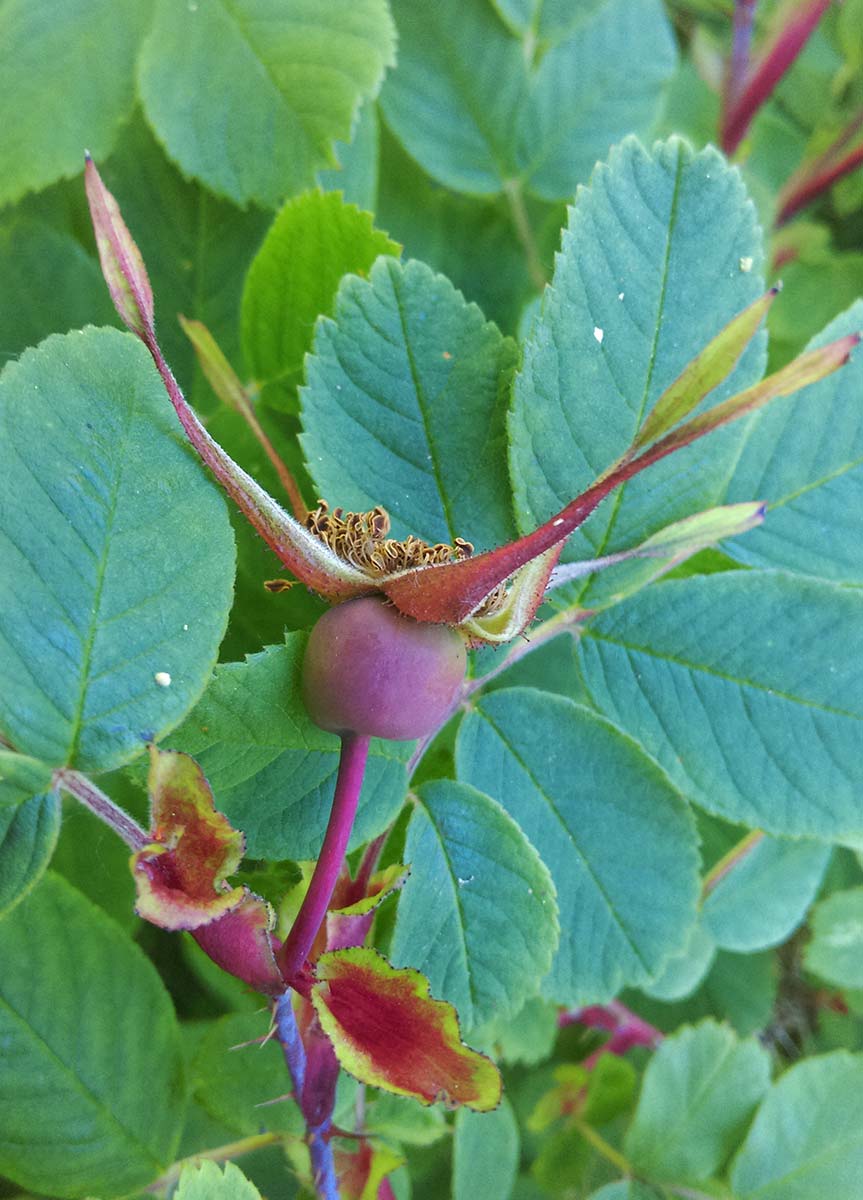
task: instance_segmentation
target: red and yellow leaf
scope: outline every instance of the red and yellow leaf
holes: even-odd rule
[[[355,948],[321,954],[316,965],[316,980],[310,994],[322,1028],[331,1040],[341,1065],[360,1081],[402,1095],[412,1096],[427,1105],[440,1101],[453,1108],[462,1105],[487,1112],[499,1105],[502,1089],[501,1077],[492,1060],[462,1044],[456,1012],[450,1004],[430,997],[428,980],[417,970],[394,968],[373,949]]]
[[[404,1162],[404,1158],[395,1154],[385,1146],[373,1146],[368,1140],[364,1140],[356,1150],[350,1152],[336,1149],[335,1154],[335,1165],[338,1178],[341,1200],[378,1200],[378,1189],[385,1177]]]
[[[245,894],[239,905],[215,920],[192,931],[192,935],[207,955],[220,967],[263,994],[275,996],[284,992],[285,983],[275,961],[270,932],[273,926],[274,918],[271,908],[263,899],[244,889]]]
[[[186,754],[151,747],[150,783],[152,843],[132,857],[132,868],[137,890],[137,912],[145,919],[166,929],[193,929],[216,919],[238,906],[247,892],[241,887],[231,888],[224,880],[238,868],[244,849],[244,838],[215,807],[211,790],[198,764]]]

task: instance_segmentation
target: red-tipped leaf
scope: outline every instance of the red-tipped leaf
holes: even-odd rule
[[[372,949],[356,948],[327,953],[319,957],[311,997],[322,1028],[331,1041],[341,1065],[362,1082],[430,1104],[440,1101],[451,1107],[463,1105],[479,1111],[489,1111],[499,1104],[502,1088],[499,1072],[490,1059],[462,1044],[455,1010],[450,1004],[430,997],[428,980],[414,969],[396,969]]]

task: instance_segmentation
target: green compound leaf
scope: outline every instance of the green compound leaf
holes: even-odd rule
[[[505,1097],[496,1111],[488,1113],[477,1113],[465,1108],[458,1112],[455,1122],[453,1152],[452,1200],[475,1200],[480,1196],[492,1196],[497,1200],[508,1200],[515,1181],[520,1155],[520,1142],[518,1125],[509,1101]]]
[[[351,510],[366,511],[381,503],[392,516],[396,537],[412,533],[428,541],[452,543],[457,535],[484,549],[508,541],[513,533],[510,488],[506,471],[504,422],[507,390],[516,361],[516,348],[444,279],[419,262],[400,263],[386,257],[374,264],[368,281],[346,278],[338,292],[334,317],[317,325],[313,357],[307,361],[307,385],[302,392],[303,445],[310,470],[322,496]]]
[[[174,1194],[176,1200],[261,1200],[261,1194],[255,1185],[249,1181],[239,1168],[234,1163],[227,1163],[221,1166],[214,1162],[201,1161],[185,1165],[181,1171],[178,1188]]]
[[[829,983],[842,988],[863,989],[863,886],[834,893],[814,908],[811,921],[812,939],[805,947],[805,964],[808,969]]]
[[[763,528],[730,545],[729,552],[744,563],[780,567],[837,581],[863,583],[863,539],[860,535],[859,515],[863,498],[863,425],[859,401],[863,386],[863,355],[858,349],[842,370],[788,398],[776,402],[756,418],[730,485],[729,496],[756,496],[769,502],[768,516]],[[823,346],[838,337],[863,330],[863,301],[859,301],[810,342],[811,347]]]
[[[661,1043],[648,1066],[634,1119],[624,1141],[624,1151],[639,1173],[661,1182],[698,1183],[716,1173],[736,1146],[754,1110],[768,1088],[770,1079],[770,1060],[767,1051],[753,1039],[741,1042],[729,1027],[708,1020],[695,1027],[687,1027]]]
[[[568,37],[534,61],[524,44],[506,28],[486,0],[437,0],[436,4],[418,5],[409,0],[395,0],[393,8],[399,35],[399,62],[382,91],[381,102],[386,120],[407,149],[429,174],[458,191],[493,195],[508,186],[526,187],[546,200],[570,197],[611,144],[629,132],[647,133],[656,113],[663,83],[673,72],[676,57],[671,29],[660,6],[651,0],[612,0],[592,4]]]
[[[9,0],[0,7],[0,110],[16,116],[6,124],[0,146],[0,205],[59,180],[80,174],[85,146],[98,158],[109,154],[134,104],[134,61],[152,11],[151,0],[66,0],[60,5],[51,0]]]
[[[459,777],[501,800],[550,869],[558,894],[561,928],[567,931],[543,990],[548,997],[570,1005],[605,1002],[615,996],[624,984],[640,984],[654,978],[671,956],[683,949],[695,917],[698,876],[696,837],[691,812],[653,762],[617,727],[567,699],[528,689],[510,688],[483,696],[462,722],[455,750]]]
[[[791,1067],[771,1089],[760,1108],[748,1136],[732,1167],[731,1186],[739,1200],[840,1200],[858,1200],[863,1167],[863,1056],[839,1052],[810,1059]]]
[[[555,891],[549,872],[519,827],[498,803],[467,785],[442,780],[421,787],[407,833],[403,859],[412,870],[400,899],[390,955],[395,964],[414,966],[428,977],[433,993],[455,1005],[465,1033],[493,1017],[513,1017],[550,968],[559,937]]]
[[[830,845],[803,839],[793,840],[765,836],[710,892],[702,905],[702,920],[705,928],[721,948],[742,952],[750,952],[782,944],[802,921],[818,890],[831,854]],[[708,869],[745,834],[741,828],[734,829],[705,817],[699,824],[703,834],[702,855]]]
[[[740,178],[712,148],[696,154],[679,138],[658,144],[648,153],[635,139],[626,139],[594,173],[589,188],[579,191],[565,231],[553,281],[526,344],[522,368],[516,380],[510,424],[510,462],[519,528],[526,533],[555,513],[626,450],[645,416],[677,377],[730,320],[760,296],[763,255],[755,211]],[[624,486],[570,538],[562,560],[590,558],[628,549],[659,529],[721,500],[742,433],[731,427],[676,453]],[[709,407],[759,380],[764,366],[765,335],[757,334],[725,381],[707,398]],[[591,590],[581,585],[584,602],[590,604]],[[744,259],[752,260],[749,272],[740,269]]]
[[[662,583],[589,624],[578,649],[583,681],[595,705],[647,747],[682,792],[707,809],[733,822],[783,835],[833,839],[858,835],[863,827],[859,801],[863,770],[859,749],[863,714],[863,682],[857,667],[863,655],[863,594],[822,582],[779,573],[737,571]]]
[[[20,901],[41,877],[51,859],[59,835],[61,820],[61,804],[56,793],[32,796],[18,807],[0,808],[0,917]]]
[[[207,692],[183,724],[167,739],[170,746],[195,756],[213,790],[216,805],[246,837],[246,853],[252,857],[301,860],[317,858],[329,814],[339,759],[339,740],[310,723],[301,699],[300,677],[305,635],[289,634],[284,646],[270,647],[240,663],[219,665]],[[375,837],[394,819],[403,801],[407,783],[404,763],[411,745],[376,740],[372,743],[358,816],[351,843],[353,848]]]
[[[102,771],[127,762],[181,719],[200,694],[212,670],[230,604],[234,562],[233,541],[223,500],[187,449],[145,349],[132,337],[115,330],[90,330],[51,338],[6,368],[0,380],[0,504],[4,569],[0,583],[0,674],[6,683],[0,695],[0,727],[16,747],[49,763]]]
[[[319,314],[331,315],[340,279],[349,272],[365,276],[379,254],[399,256],[400,246],[374,227],[371,215],[343,201],[338,193],[310,192],[289,201],[278,214],[250,268],[244,287],[241,318],[243,347],[247,366],[269,402],[285,407],[292,397],[284,389],[298,383],[304,355],[311,348],[314,324]]]
[[[166,989],[142,951],[104,914],[57,876],[47,875],[38,888],[0,922],[0,959],[4,964],[0,986],[0,1038],[4,1047],[4,1064],[0,1079],[0,1171],[27,1190],[70,1199],[96,1194],[120,1195],[143,1188],[159,1175],[172,1158],[181,1129],[185,1100],[177,1023]]]
[[[318,169],[337,166],[332,141],[348,141],[362,100],[374,96],[394,55],[394,32],[385,0],[328,0],[324,6],[313,0],[217,0],[193,5],[157,0],[155,22],[143,46],[140,64],[140,91],[146,114],[158,136],[184,173],[198,178],[213,191],[243,205],[252,201],[273,209],[286,197],[314,184]]]

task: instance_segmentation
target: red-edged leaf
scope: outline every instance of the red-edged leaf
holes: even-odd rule
[[[775,286],[733,318],[684,369],[678,378],[666,389],[645,419],[632,445],[630,453],[640,450],[664,434],[687,416],[731,373],[743,352],[754,336],[780,289]]]
[[[244,838],[215,807],[212,792],[198,764],[185,753],[160,750],[154,746],[150,749],[151,844],[133,856],[132,867],[137,889],[137,912],[145,919],[166,929],[193,929],[220,916],[239,905],[245,895],[243,887],[231,888],[224,880],[237,869],[244,851]]]
[[[745,135],[755,115],[793,64],[833,0],[802,0],[789,12],[787,7],[780,8],[778,15],[781,24],[757,63],[750,71],[746,79],[733,96],[724,116],[722,134],[722,148],[728,154],[732,154]]]
[[[129,329],[143,339],[153,331],[153,296],[147,273],[139,250],[122,218],[115,199],[105,186],[94,163],[88,153],[85,168],[85,186],[92,219],[101,266],[114,305],[120,317]]]
[[[409,868],[401,864],[393,864],[383,870],[374,874],[367,884],[364,895],[355,898],[356,881],[342,877],[335,889],[326,921],[326,948],[331,951],[363,944],[373,922],[375,910],[386,897],[403,887],[410,873]]]
[[[430,997],[428,979],[413,969],[395,969],[373,949],[354,948],[326,953],[317,960],[311,998],[323,1029],[331,1040],[341,1065],[360,1081],[398,1094],[412,1096],[426,1104],[442,1101],[449,1106],[465,1105],[478,1111],[489,1111],[498,1105],[503,1087],[497,1067],[485,1056],[462,1045],[456,1012],[450,1004]]]
[[[192,935],[208,956],[223,969],[263,994],[277,996],[284,991],[285,985],[275,961],[270,932],[274,923],[274,917],[269,905],[263,899],[247,891],[238,906],[215,920],[192,931]]]
[[[385,1177],[404,1162],[403,1157],[398,1156],[385,1146],[374,1146],[368,1140],[364,1140],[356,1151],[335,1150],[335,1163],[341,1200],[378,1200],[378,1190]]]

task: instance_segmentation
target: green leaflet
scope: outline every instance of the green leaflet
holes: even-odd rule
[[[662,1001],[672,1001],[684,998],[692,994],[710,971],[716,955],[716,943],[700,919],[692,927],[689,939],[683,952],[670,958],[661,973],[648,983],[642,985],[642,989],[647,995]]]
[[[698,876],[695,829],[690,811],[656,765],[620,729],[569,700],[530,689],[511,688],[483,696],[461,724],[456,749],[457,775],[501,800],[539,852],[550,871],[558,892],[561,928],[567,932],[542,991],[549,997],[570,1005],[608,1001],[627,983],[642,983],[655,976],[672,955],[682,950],[695,916]]]
[[[196,757],[213,789],[216,805],[245,836],[247,855],[270,859],[312,859],[318,855],[331,804],[339,755],[339,740],[311,724],[300,695],[300,670],[306,637],[290,633],[284,646],[270,647],[240,663],[219,665],[206,693],[184,723],[165,742]],[[356,847],[376,836],[393,820],[403,801],[407,784],[404,764],[410,745],[375,740],[372,746],[351,846]]]
[[[37,882],[49,863],[59,834],[62,808],[55,792],[31,797],[17,807],[0,808],[0,916],[16,905]]]
[[[805,962],[807,969],[836,987],[858,989],[863,987],[863,961],[860,956],[863,945],[863,886],[835,892],[816,906],[811,919],[812,938],[805,947]]]
[[[134,104],[134,62],[152,10],[150,0],[66,0],[60,5],[51,0],[8,0],[0,9],[0,111],[8,115],[0,145],[0,205],[82,171],[85,146],[98,158],[109,154]]]
[[[702,920],[706,929],[722,949],[749,952],[781,944],[802,921],[818,890],[831,854],[831,847],[823,843],[800,839],[783,839],[766,836],[710,891],[702,906]],[[740,827],[734,828],[704,815],[698,824],[702,835],[702,853],[706,871],[746,833]]]
[[[429,978],[433,994],[455,1005],[465,1034],[491,1018],[513,1016],[549,970],[559,938],[555,890],[547,869],[521,830],[500,805],[472,787],[442,779],[421,787],[406,836],[404,859],[412,871],[400,897],[390,956],[394,964],[414,966]]]
[[[73,1199],[98,1193],[115,1196],[147,1186],[170,1162],[179,1137],[185,1100],[178,1031],[170,999],[153,966],[116,925],[60,878],[48,874],[37,889],[0,922],[0,959],[5,964],[0,985],[0,1038],[4,1047],[4,1067],[0,1079],[0,1171],[25,1189]]]
[[[14,807],[33,796],[50,788],[52,781],[52,771],[47,765],[34,759],[7,749],[0,745],[0,811],[8,807]]]
[[[311,347],[314,324],[319,314],[331,315],[339,281],[348,272],[365,275],[379,254],[398,255],[401,247],[374,228],[372,216],[343,201],[339,194],[313,191],[288,201],[278,214],[248,272],[244,288],[241,317],[243,348],[247,367],[259,387],[265,388],[268,402],[289,408],[293,389],[299,380],[304,356]]]
[[[515,364],[516,348],[443,278],[421,263],[382,258],[373,266],[368,281],[348,277],[338,291],[333,319],[318,323],[312,357],[306,361],[307,385],[301,392],[304,452],[320,494],[333,503],[361,512],[382,503],[392,517],[396,537],[412,533],[430,542],[452,542],[458,535],[485,549],[510,539],[513,533],[510,490],[505,463],[505,395]]]
[[[664,82],[676,64],[673,38],[662,8],[649,0],[607,0],[581,12],[570,35],[536,59],[496,15],[488,0],[438,0],[434,5],[418,5],[409,0],[396,0],[393,6],[399,37],[399,63],[382,90],[381,103],[386,120],[409,152],[429,174],[458,191],[493,195],[509,185],[523,186],[546,200],[569,198],[611,144],[630,132],[647,133],[654,119]],[[556,31],[566,33],[565,22]]]
[[[361,107],[355,119],[350,142],[336,142],[334,147],[339,166],[318,171],[318,185],[327,191],[340,191],[347,203],[369,212],[376,211],[378,186],[380,126],[376,103],[369,99]]]
[[[638,1172],[653,1180],[678,1183],[698,1183],[716,1173],[737,1144],[755,1108],[769,1086],[770,1062],[767,1052],[753,1039],[741,1042],[729,1028],[708,1020],[695,1027],[686,1027],[660,1044],[646,1070],[635,1118],[624,1140],[624,1151]]]
[[[284,198],[314,184],[318,169],[338,165],[333,150],[334,139],[348,140],[361,101],[377,94],[385,68],[393,63],[394,33],[385,0],[329,0],[324,6],[313,0],[214,0],[191,7],[168,0],[157,0],[155,23],[143,46],[140,67],[140,91],[146,114],[158,136],[185,174],[198,178],[213,191],[243,205],[251,201],[275,209]]]
[[[452,1200],[474,1200],[481,1196],[493,1197],[497,1200],[508,1200],[515,1180],[520,1154],[520,1138],[515,1116],[508,1100],[504,1098],[498,1108],[490,1113],[476,1113],[464,1108],[456,1115],[453,1148]]]
[[[563,239],[552,285],[533,324],[515,386],[510,423],[510,463],[519,529],[528,531],[560,509],[627,449],[640,423],[665,389],[732,317],[761,295],[763,255],[755,211],[738,174],[711,148],[696,154],[679,138],[657,144],[650,153],[629,137],[594,171],[589,188],[579,191]],[[563,559],[582,559],[626,549],[666,525],[720,500],[742,435],[731,428],[676,453],[621,488],[570,539]],[[759,380],[764,369],[764,333],[756,336],[727,380],[707,399],[708,406]],[[582,585],[579,598],[589,605],[592,591]],[[741,270],[741,259],[751,259],[751,270]]]
[[[175,1200],[261,1200],[261,1194],[236,1165],[230,1162],[221,1166],[214,1162],[201,1161],[183,1167],[175,1194]]]
[[[863,1056],[839,1051],[794,1065],[774,1084],[760,1108],[745,1143],[735,1159],[731,1174],[731,1186],[741,1200],[857,1200],[863,1168]]]
[[[542,41],[558,41],[576,25],[588,18],[601,6],[604,0],[583,0],[575,6],[570,0],[490,0],[505,22],[519,35],[530,35]]]
[[[145,349],[132,337],[113,330],[92,330],[53,337],[6,368],[0,381],[0,497],[4,509],[2,597],[0,601],[0,672],[6,684],[0,697],[0,727],[17,748],[53,764],[100,771],[127,762],[181,719],[201,693],[212,668],[230,604],[234,561],[233,544],[223,500],[181,442],[178,428]]]
[[[863,539],[860,535],[859,515],[863,493],[863,424],[859,399],[863,386],[863,356],[858,348],[849,364],[830,377],[772,405],[756,418],[730,485],[729,496],[755,496],[770,502],[765,525],[728,546],[729,552],[744,563],[782,568],[837,581],[863,583]],[[824,345],[838,337],[863,329],[863,301],[859,301],[832,322],[811,343],[812,347]]]
[[[785,836],[807,836],[830,840],[858,834],[863,826],[858,797],[861,783],[860,731],[863,718],[863,686],[857,666],[863,655],[863,594],[822,582],[779,573],[735,571],[662,583],[590,623],[579,646],[582,676],[593,703],[647,747],[685,795],[727,820]]]
[[[265,1130],[278,1130],[300,1135],[303,1129],[302,1117],[297,1106],[290,1102],[270,1106],[265,1103],[282,1095],[291,1087],[282,1050],[275,1040],[262,1045],[257,1041],[266,1035],[268,1022],[265,1013],[256,1011],[227,1015],[209,1023],[190,1063],[195,1099],[212,1117],[240,1135],[251,1135]]]

